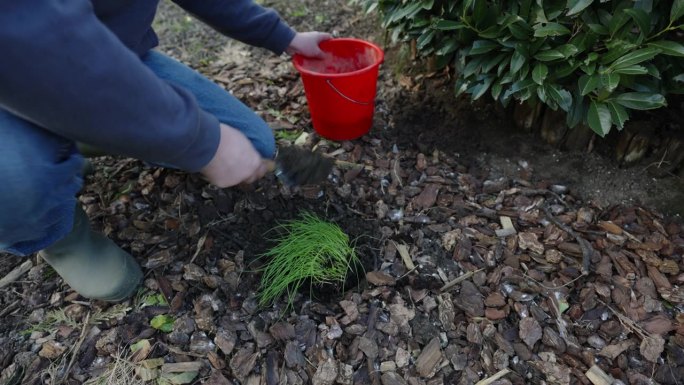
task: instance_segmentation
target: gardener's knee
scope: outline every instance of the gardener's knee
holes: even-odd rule
[[[28,254],[47,246],[62,237],[68,232],[76,202],[75,196],[82,184],[80,171],[83,160],[72,142],[43,130],[8,113],[0,110],[0,183],[0,249],[18,254]]]

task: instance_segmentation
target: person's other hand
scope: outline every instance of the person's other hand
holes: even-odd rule
[[[200,172],[207,178],[210,183],[222,188],[238,185],[239,184],[252,183],[264,176],[269,171],[272,161],[263,159],[246,136],[238,130],[224,124],[220,124],[220,139],[218,148],[213,158]]]
[[[320,32],[298,32],[295,36],[286,50],[287,53],[291,55],[296,54],[300,54],[304,56],[322,58],[323,53],[319,47],[319,43],[332,38],[331,34]]]

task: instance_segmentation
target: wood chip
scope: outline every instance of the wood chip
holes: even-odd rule
[[[413,199],[413,203],[416,208],[420,210],[427,209],[433,206],[436,202],[440,187],[438,184],[428,184],[423,190],[420,194]]]
[[[232,385],[232,383],[222,374],[220,370],[214,370],[208,379],[204,383],[204,385]]]
[[[396,279],[388,274],[378,271],[373,271],[366,274],[366,279],[372,284],[378,286],[392,286],[396,284]]]
[[[413,270],[416,268],[409,253],[408,245],[404,244],[396,244],[396,249],[400,255],[404,264],[409,271]]]
[[[617,235],[621,235],[623,231],[619,226],[610,221],[598,221],[598,226],[603,230],[609,233]]]
[[[536,342],[542,338],[542,330],[539,324],[535,318],[531,317],[525,317],[520,321],[519,328],[519,335],[522,340],[532,349],[533,349]]]
[[[277,322],[270,327],[269,331],[274,339],[278,340],[283,341],[295,338],[296,334],[295,333],[294,325],[284,322]]]
[[[370,359],[375,359],[378,355],[379,348],[376,342],[372,339],[365,337],[360,337],[359,342],[358,348]]]
[[[519,246],[522,250],[529,250],[538,254],[544,254],[545,249],[543,243],[539,242],[537,234],[529,232],[523,232],[518,234],[518,238]]]
[[[434,376],[436,372],[438,364],[442,361],[442,353],[440,347],[440,342],[438,337],[434,337],[422,350],[416,362],[416,369],[421,376],[421,377],[430,378]]]
[[[511,371],[506,368],[501,370],[493,375],[487,378],[477,382],[475,385],[487,385],[491,384],[495,382],[507,374]]]
[[[166,363],[162,365],[161,370],[162,373],[173,373],[194,372],[198,372],[202,368],[204,364],[200,361],[195,361],[191,362],[171,363]]]
[[[357,320],[359,316],[358,305],[351,301],[344,300],[340,302],[340,305],[345,312],[346,315],[341,319],[342,324],[347,325]]]
[[[230,361],[229,365],[234,375],[243,383],[247,377],[252,370],[255,366],[259,354],[254,352],[254,348],[250,346],[246,346],[239,350],[235,354]]]
[[[40,351],[38,353],[39,356],[50,360],[54,360],[61,356],[65,352],[67,348],[64,344],[53,340],[51,340],[44,343],[43,344]]]
[[[0,289],[14,282],[20,278],[32,268],[33,264],[32,260],[28,259],[8,273],[4,277],[0,279]]]
[[[506,216],[501,216],[499,217],[502,228],[503,229],[499,229],[495,230],[496,235],[499,237],[505,237],[516,234],[517,232],[512,222],[510,217]]]
[[[333,385],[337,377],[338,373],[338,369],[339,365],[334,359],[329,359],[323,363],[319,365],[312,379],[313,385]]]
[[[599,366],[593,365],[585,374],[588,379],[595,385],[610,385],[614,383],[614,379],[603,371]]]
[[[381,379],[382,385],[407,385],[407,383],[400,375],[395,372],[387,372],[382,375]]]
[[[643,338],[640,347],[640,352],[645,359],[653,363],[657,363],[663,352],[664,348],[665,340],[661,336],[656,335],[652,336],[647,336]]]
[[[236,345],[237,340],[237,336],[235,332],[223,329],[219,329],[216,334],[214,341],[215,345],[227,356],[231,354]]]

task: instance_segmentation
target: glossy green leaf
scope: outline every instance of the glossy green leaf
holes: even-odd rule
[[[661,79],[661,75],[659,70],[658,69],[655,65],[651,63],[647,63],[645,66],[647,70],[647,74],[656,79]]]
[[[455,51],[458,47],[458,42],[454,39],[448,39],[436,52],[437,55],[446,55]]]
[[[672,41],[664,40],[660,40],[647,44],[650,46],[661,50],[661,53],[665,55],[684,57],[684,46],[680,43]]]
[[[660,94],[641,92],[629,92],[627,93],[623,93],[612,99],[617,103],[627,108],[639,110],[648,110],[662,107],[666,105],[666,99]]]
[[[572,101],[572,96],[568,91],[563,89],[556,85],[546,85],[545,88],[548,95],[565,111],[569,111],[572,107],[573,99]]]
[[[510,70],[512,73],[518,72],[525,62],[527,60],[519,50],[515,50],[513,54],[511,59]]]
[[[624,124],[629,118],[628,112],[623,106],[618,104],[613,101],[607,101],[606,105],[610,112],[612,120],[616,125],[620,129],[624,128]]]
[[[593,75],[596,71],[596,63],[591,63],[587,65],[584,64],[580,66],[580,68],[585,74],[589,75]]]
[[[651,59],[657,55],[660,51],[660,49],[652,47],[640,49],[631,52],[619,58],[609,66],[613,69],[616,69],[628,67]]]
[[[499,44],[494,41],[490,40],[477,40],[472,43],[472,47],[469,53],[471,55],[478,55],[486,53],[501,47]]]
[[[461,22],[450,20],[441,20],[436,23],[435,24],[433,28],[446,31],[449,30],[456,30],[465,28],[465,24]]]
[[[430,10],[434,5],[434,0],[423,0],[421,6],[422,4],[422,8],[426,10]]]
[[[645,11],[641,9],[625,9],[624,12],[630,16],[635,22],[639,27],[640,31],[645,35],[649,34],[651,27],[651,19]]]
[[[493,75],[489,77],[485,78],[482,82],[473,87],[470,91],[473,100],[477,100],[478,99],[485,94],[491,85],[494,79]]]
[[[482,64],[486,58],[485,56],[478,56],[468,61],[468,63],[463,70],[462,74],[464,77],[468,77],[480,71],[481,69]]]
[[[527,80],[522,80],[514,83],[511,85],[510,90],[511,92],[515,93],[533,86],[535,85],[533,81],[530,79],[525,79]]]
[[[501,26],[496,25],[492,25],[492,26],[484,30],[479,32],[479,37],[490,39],[494,39],[499,37],[501,34],[501,30],[502,30]]]
[[[684,0],[674,0],[673,5],[671,9],[670,16],[670,22],[673,23],[684,15]]]
[[[482,71],[485,73],[489,73],[496,65],[498,65],[507,55],[503,53],[498,55],[483,63],[482,67]]]
[[[419,36],[416,43],[417,49],[420,50],[424,49],[428,44],[430,44],[434,37],[436,32],[434,30],[430,30],[426,33],[424,33]]]
[[[532,74],[533,81],[539,85],[542,85],[548,74],[548,67],[546,64],[542,63],[537,63],[533,69]]]
[[[580,12],[586,8],[593,3],[594,0],[568,0],[567,4],[567,8],[569,9],[567,13],[568,16],[574,15]]]
[[[631,66],[617,69],[613,71],[614,73],[628,75],[640,75],[647,74],[648,70],[644,66],[638,65],[633,65]]]
[[[480,26],[482,22],[486,19],[488,9],[488,5],[486,0],[474,0],[473,11],[473,19],[476,25]]]
[[[601,83],[601,79],[599,75],[584,75],[579,78],[578,83],[579,90],[581,95],[587,95],[595,90],[600,87]]]
[[[422,7],[422,2],[413,2],[398,10],[397,12],[393,13],[390,19],[393,22],[402,19],[406,17],[415,15]]]
[[[608,35],[609,31],[607,27],[601,24],[587,23],[589,24],[586,24],[589,29],[593,32],[600,35]]]
[[[612,92],[616,89],[620,82],[620,75],[615,73],[610,73],[606,74],[600,75],[601,82],[601,86],[607,90],[608,92]]]
[[[513,36],[517,39],[522,40],[527,40],[533,31],[531,28],[523,23],[517,22],[519,23],[514,23],[508,26],[508,28]]]
[[[576,92],[574,96],[573,101],[572,108],[568,112],[566,119],[567,124],[570,128],[577,126],[581,122],[585,120],[585,107],[584,98]]]
[[[500,82],[496,82],[492,85],[491,89],[491,93],[492,97],[496,100],[498,99],[500,95],[502,90],[502,86]]]
[[[572,44],[565,44],[560,46],[559,47],[558,45],[557,50],[563,54],[565,58],[568,58],[578,53],[579,51],[578,47]]]
[[[547,99],[547,95],[544,87],[537,87],[536,91],[538,99],[543,103],[545,104],[553,110],[557,110],[557,104],[552,100]]]
[[[629,53],[634,49],[634,45],[622,40],[618,39],[610,42],[608,51],[601,54],[599,60],[601,64],[609,64],[615,61],[619,58]]]
[[[536,55],[535,53],[534,58],[540,61],[551,61],[565,58],[565,56],[561,52],[556,49],[547,49],[549,50],[539,51]]]
[[[572,33],[569,29],[561,24],[553,22],[545,23],[534,26],[534,36],[537,37],[560,36]]]
[[[609,132],[612,124],[612,120],[610,112],[607,106],[603,103],[592,101],[590,104],[587,117],[587,122],[590,128],[599,135],[603,137]]]
[[[634,9],[644,10],[647,14],[648,13],[652,12],[653,8],[653,0],[632,0],[634,5],[633,6]]]
[[[576,70],[580,67],[580,63],[573,60],[569,60],[560,63],[558,67],[553,71],[553,76],[557,79],[561,79],[574,74]]]
[[[612,37],[617,33],[619,29],[623,27],[629,20],[630,16],[622,10],[618,10],[613,14],[611,19],[608,25],[609,33]]]

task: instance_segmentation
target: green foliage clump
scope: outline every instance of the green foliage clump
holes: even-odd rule
[[[273,229],[281,233],[274,240],[277,244],[262,256],[270,259],[265,267],[260,287],[260,305],[267,305],[283,295],[287,294],[288,305],[292,305],[296,292],[308,281],[311,286],[326,284],[344,284],[346,277],[352,266],[358,264],[358,257],[347,235],[336,224],[325,221],[310,213],[302,213],[299,218],[284,223]]]
[[[586,124],[603,137],[615,126],[622,130],[632,110],[647,110],[666,106],[665,95],[684,92],[684,47],[681,43],[684,29],[684,0],[562,0],[540,1],[524,0],[502,1],[474,0],[357,0],[363,3],[368,11],[378,10],[383,18],[383,26],[390,30],[393,40],[415,41],[417,52],[424,56],[434,56],[439,67],[451,65],[456,68],[458,79],[455,86],[457,94],[467,93],[475,100],[487,94],[506,105],[512,101],[535,103],[541,102],[552,109],[565,111],[568,125]]]

